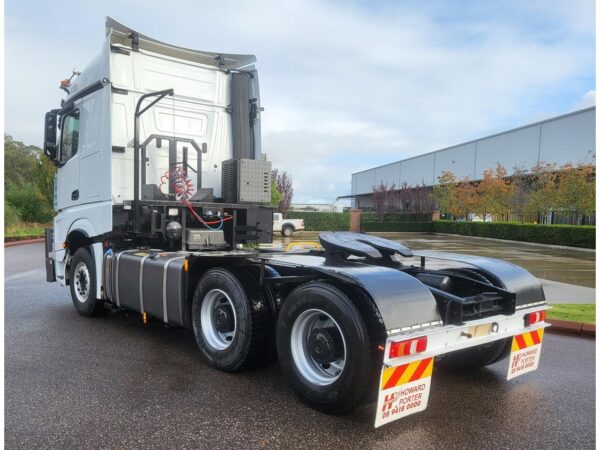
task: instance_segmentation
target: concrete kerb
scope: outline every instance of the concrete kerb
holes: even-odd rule
[[[595,339],[596,333],[596,329],[595,324],[591,324],[587,323],[564,320],[554,319],[547,319],[546,321],[552,325],[552,326],[546,329],[546,331],[556,333],[564,334],[568,334],[585,337],[591,337]]]
[[[36,239],[32,239],[18,240],[5,242],[5,248],[8,247],[30,244],[43,242],[46,240],[43,238],[34,238]]]

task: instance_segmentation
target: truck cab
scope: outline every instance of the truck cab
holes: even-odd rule
[[[96,269],[96,295],[101,296],[100,270],[105,242],[110,242],[113,249],[134,244],[178,250],[212,247],[233,248],[247,243],[270,242],[272,238],[272,222],[269,185],[263,177],[270,172],[270,163],[261,155],[260,136],[260,96],[254,56],[196,51],[167,44],[145,36],[107,17],[105,40],[100,52],[84,70],[71,80],[61,83],[67,94],[60,107],[49,111],[45,118],[45,154],[56,163],[54,206],[57,212],[53,226],[54,276],[60,284],[69,284],[69,264],[74,252],[83,245],[90,246]],[[262,172],[240,185],[240,175],[228,161],[244,161],[239,167],[249,173]],[[240,201],[230,196],[242,187],[251,193]]]

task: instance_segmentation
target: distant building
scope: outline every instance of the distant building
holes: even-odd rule
[[[334,203],[330,204],[320,203],[293,203],[290,208],[291,211],[317,212],[343,212],[344,206]]]
[[[468,177],[473,180],[480,180],[484,170],[495,167],[500,162],[511,176],[514,167],[521,167],[528,170],[540,162],[562,165],[566,163],[591,162],[596,147],[595,126],[595,106],[471,141],[352,174],[352,182],[351,195],[353,207],[370,209],[374,206],[372,197],[373,187],[382,183],[392,186],[402,186],[404,182],[411,186],[416,186],[422,183],[430,187],[438,183],[438,178],[443,171],[449,171],[459,178]]]

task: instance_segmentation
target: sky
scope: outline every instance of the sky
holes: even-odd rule
[[[290,173],[294,181],[294,202],[330,203],[350,192],[352,173],[427,152],[595,104],[595,13],[593,0],[422,1],[286,1],[112,0],[57,3],[44,1],[5,0],[5,132],[26,143],[41,146],[43,113],[59,105],[62,94],[57,85],[75,67],[82,69],[101,50],[106,15],[142,33],[179,46],[215,52],[256,54],[258,62],[262,107],[262,148],[277,169]]]

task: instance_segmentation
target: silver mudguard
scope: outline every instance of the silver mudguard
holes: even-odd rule
[[[435,299],[428,288],[415,278],[396,269],[347,261],[339,265],[328,264],[324,257],[317,256],[286,254],[279,254],[268,257],[267,264],[271,261],[286,265],[308,267],[333,277],[359,285],[370,295],[378,308],[388,333],[395,332],[408,328],[419,328],[443,323]]]
[[[426,250],[421,250],[413,252],[415,256],[428,258],[432,258],[468,264],[497,279],[507,291],[512,292],[516,294],[516,306],[521,306],[545,301],[545,296],[541,284],[537,278],[523,268],[514,264],[504,261],[491,258],[438,251]]]

